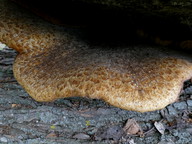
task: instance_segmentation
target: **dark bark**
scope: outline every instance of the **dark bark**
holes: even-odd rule
[[[116,40],[123,41],[121,40],[127,41],[127,37],[133,41],[131,38],[135,37],[139,37],[143,41],[148,41],[148,42],[166,46],[171,46],[188,49],[192,49],[192,3],[190,0],[186,0],[181,2],[177,0],[171,0],[167,1],[161,0],[115,0],[117,1],[109,0],[66,0],[64,4],[62,1],[57,0],[53,1],[50,0],[46,1],[46,6],[42,3],[37,0],[12,0],[31,10],[42,17],[50,22],[66,26],[74,27],[78,27],[86,30],[91,35],[92,39],[99,39],[103,41],[111,41]],[[126,35],[126,38],[123,36]]]

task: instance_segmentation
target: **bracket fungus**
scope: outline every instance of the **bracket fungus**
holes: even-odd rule
[[[163,108],[169,104],[176,101],[182,88],[184,81],[191,78],[192,74],[192,64],[189,57],[173,51],[160,48],[131,46],[118,48],[104,48],[101,46],[93,46],[77,38],[69,33],[67,29],[47,23],[32,14],[21,9],[6,0],[0,0],[0,41],[6,44],[10,47],[18,51],[18,55],[13,66],[14,76],[22,87],[28,92],[31,97],[40,102],[49,102],[61,98],[77,96],[101,99],[114,106],[124,109],[142,112],[158,110]]]

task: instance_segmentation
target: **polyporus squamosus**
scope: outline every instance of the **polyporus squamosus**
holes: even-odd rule
[[[46,102],[53,101],[59,98],[63,98],[77,96],[101,99],[112,105],[123,109],[143,112],[161,109],[171,103],[176,101],[181,90],[184,81],[191,78],[192,74],[192,64],[186,56],[182,56],[172,51],[170,52],[164,49],[144,47],[123,47],[115,49],[92,46],[76,38],[65,29],[45,22],[19,8],[13,4],[5,0],[0,0],[0,41],[19,52],[16,58],[13,69],[15,77],[27,92],[36,100],[42,102]]]

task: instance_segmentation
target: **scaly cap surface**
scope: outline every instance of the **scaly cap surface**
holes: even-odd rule
[[[189,62],[187,57],[178,56],[173,52],[165,51],[164,49],[144,47],[124,47],[114,49],[103,47],[92,46],[81,40],[76,39],[75,36],[69,34],[65,29],[49,24],[26,12],[18,8],[5,0],[0,0],[0,40],[12,48],[19,52],[14,64],[14,74],[17,80],[34,99],[41,102],[46,101],[51,101],[62,98],[77,96],[102,99],[110,104],[124,109],[143,112],[161,109],[176,100],[182,88],[184,81],[191,78],[192,74],[192,64]]]

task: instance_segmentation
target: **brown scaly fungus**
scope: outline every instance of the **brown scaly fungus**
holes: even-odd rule
[[[173,52],[166,51],[162,49],[145,47],[136,47],[116,49],[108,49],[90,45],[77,39],[63,28],[49,24],[26,12],[6,0],[0,0],[0,41],[19,52],[13,67],[14,76],[27,92],[36,100],[40,102],[48,102],[53,101],[59,98],[63,98],[77,96],[101,99],[112,105],[123,109],[143,112],[156,110],[164,108],[167,105],[176,101],[183,85],[184,81],[191,78],[192,74],[192,65],[187,57]]]

